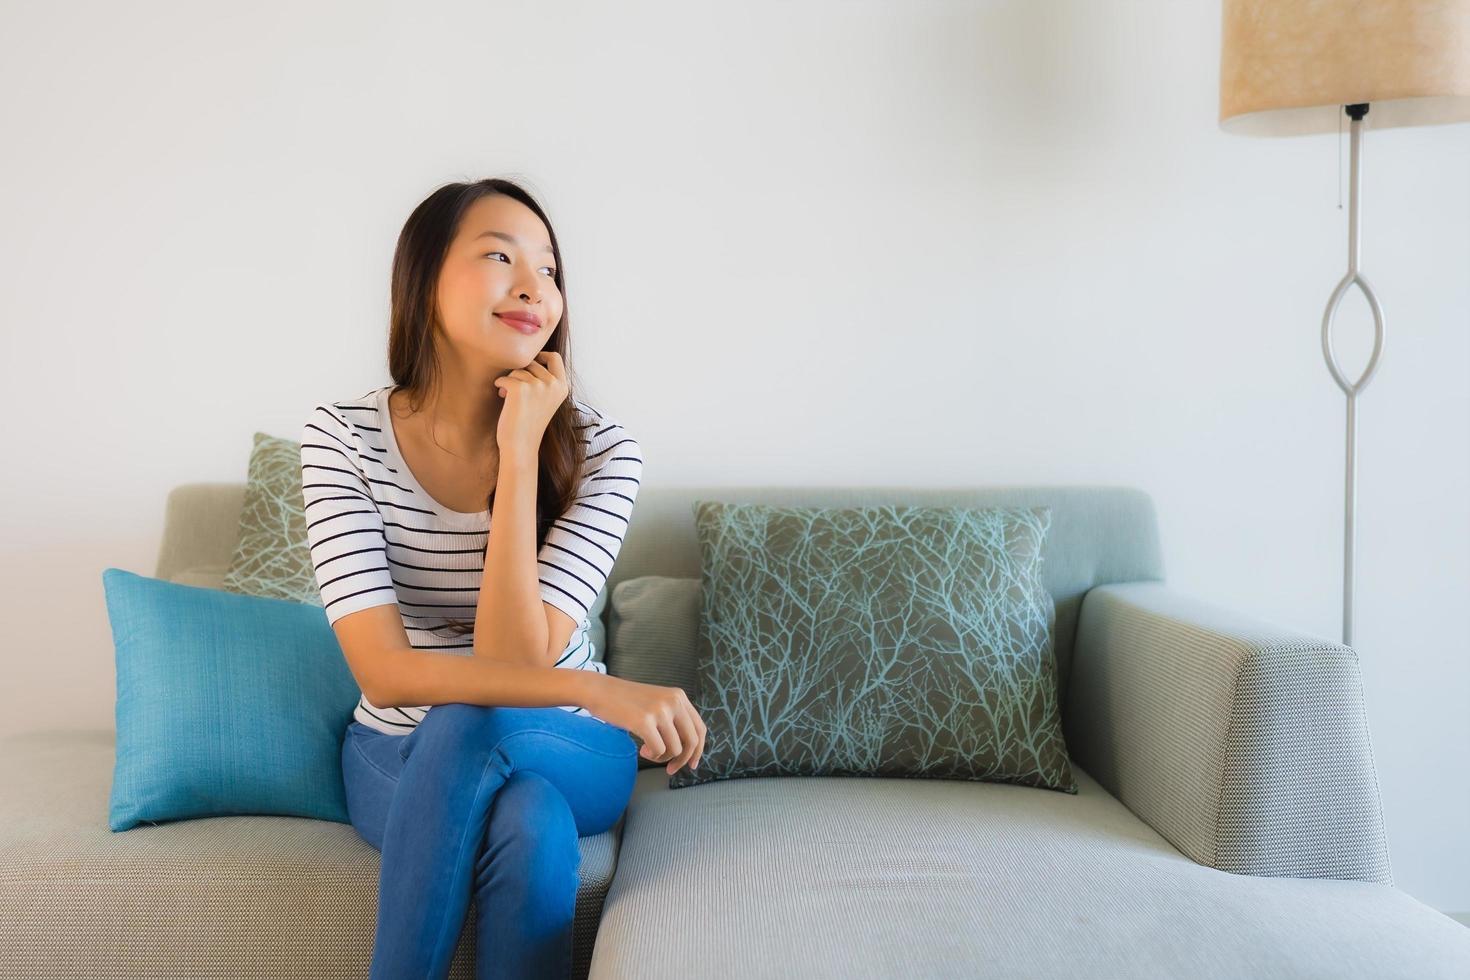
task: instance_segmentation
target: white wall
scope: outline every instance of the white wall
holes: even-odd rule
[[[1319,318],[1346,261],[1346,138],[1247,139],[1217,129],[1219,10],[1216,2],[1017,2],[248,4],[151,3],[7,6],[0,29],[0,288],[8,476],[0,485],[0,610],[8,623],[0,728],[112,725],[115,677],[99,572],[111,565],[151,574],[167,489],[190,480],[243,480],[253,431],[294,437],[310,405],[384,384],[387,275],[395,235],[412,207],[443,180],[520,177],[545,201],[562,239],[582,391],[640,435],[650,482],[1113,483],[1145,487],[1159,505],[1168,576],[1179,588],[1295,628],[1340,638],[1344,401],[1321,359]],[[1373,132],[1371,110],[1364,142],[1363,266],[1387,310],[1387,345],[1378,374],[1361,397],[1357,635],[1397,884],[1438,909],[1470,910],[1470,672],[1465,610],[1470,584],[1470,125]],[[1345,304],[1338,349],[1355,376],[1371,345],[1369,308],[1355,290]]]

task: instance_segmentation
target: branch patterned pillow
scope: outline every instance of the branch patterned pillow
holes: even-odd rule
[[[1057,703],[1053,643],[1055,606],[1040,577],[1041,555],[1051,521],[1050,507],[976,508],[897,506],[826,508],[696,501],[694,507],[702,581],[697,707],[709,730],[699,769],[680,768],[669,779],[670,789],[728,778],[786,775],[869,775],[1007,782],[1076,794]]]
[[[300,442],[259,432],[254,433],[237,541],[222,586],[223,591],[298,601],[319,606],[323,605],[311,558],[305,524]]]

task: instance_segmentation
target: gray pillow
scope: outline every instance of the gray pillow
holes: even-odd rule
[[[981,508],[884,506],[825,508],[695,501],[694,512],[701,562],[702,609],[696,707],[709,728],[700,768],[683,767],[668,779],[672,789],[728,778],[783,775],[873,775],[997,781],[1077,793],[1057,708],[1053,650],[1054,604],[1040,577],[1041,553],[1051,521],[1050,507]]]
[[[607,633],[609,642],[606,661],[608,674],[641,683],[681,687],[697,704],[699,624],[702,603],[700,579],[696,578],[649,575],[622,580],[612,589],[608,609]],[[666,765],[639,755],[639,769]]]

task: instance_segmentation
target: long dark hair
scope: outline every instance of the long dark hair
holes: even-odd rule
[[[440,378],[439,351],[435,340],[437,282],[448,250],[459,230],[465,211],[480,198],[498,194],[513,198],[531,209],[546,225],[554,255],[554,281],[564,297],[564,312],[543,349],[557,351],[568,368],[569,395],[548,423],[539,448],[536,517],[536,546],[539,551],[553,521],[571,506],[586,461],[574,403],[576,387],[568,359],[570,316],[565,304],[564,268],[556,234],[542,207],[518,184],[499,177],[468,183],[452,183],[439,187],[414,209],[401,230],[393,258],[390,293],[389,370],[396,385],[405,390],[410,407],[416,412]],[[448,620],[443,628],[456,636],[473,631],[474,621]],[[494,489],[487,498],[487,509],[493,505]]]

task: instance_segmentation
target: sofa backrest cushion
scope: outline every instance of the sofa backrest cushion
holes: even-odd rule
[[[664,486],[648,482],[642,487],[619,557],[598,600],[601,604],[620,582],[651,575],[699,580],[701,563],[691,506],[696,499],[803,506],[858,506],[878,504],[910,504],[928,506],[1047,506],[1053,514],[1043,553],[1042,578],[1056,605],[1054,653],[1063,708],[1082,596],[1094,585],[1165,578],[1153,500],[1142,489],[1110,486],[916,487],[735,487],[722,485]],[[228,568],[238,533],[246,483],[183,483],[169,492],[156,575],[165,579],[187,569]],[[614,637],[608,636],[601,648],[610,667],[617,655]],[[605,621],[605,614],[592,617],[594,631]]]

